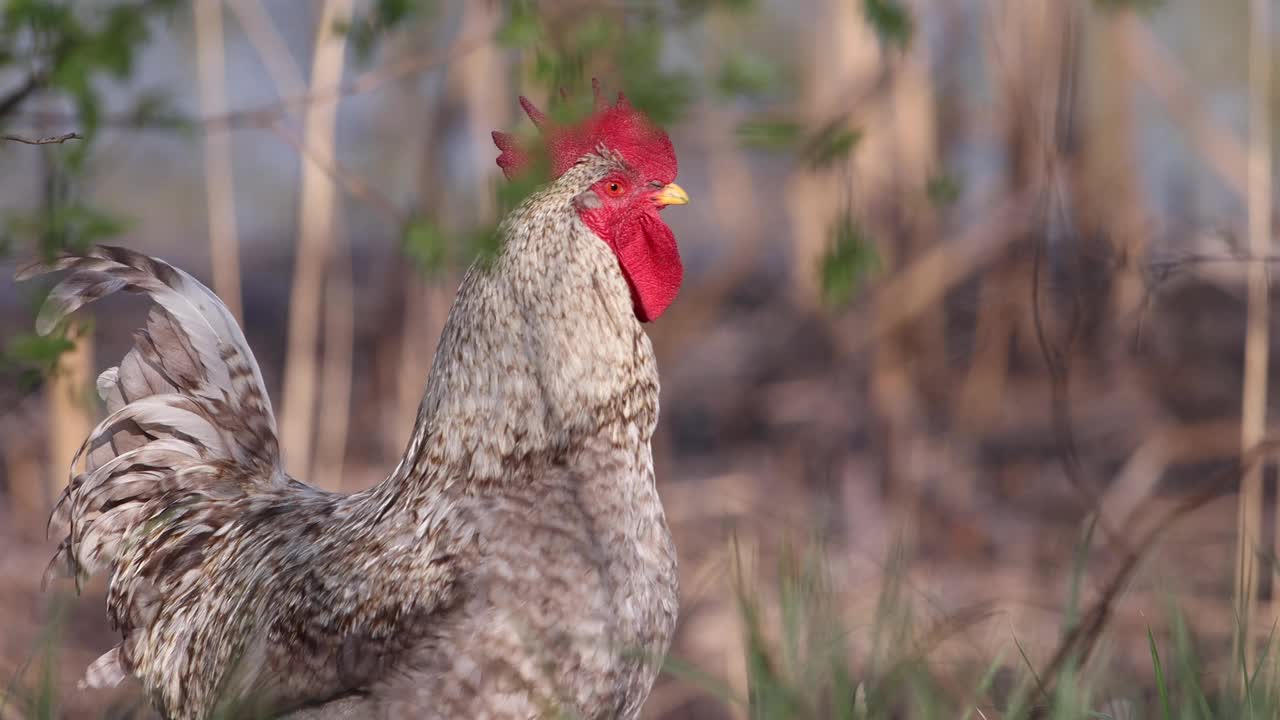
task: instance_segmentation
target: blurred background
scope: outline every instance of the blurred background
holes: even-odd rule
[[[682,613],[671,661],[646,709],[645,718],[1022,716],[1073,701],[1081,717],[1152,717],[1170,698],[1232,718],[1233,687],[1270,664],[1278,491],[1267,445],[1275,321],[1269,314],[1276,89],[1272,45],[1280,20],[1269,0],[1212,3],[1193,0],[507,0],[0,0],[0,275],[10,279],[19,262],[96,242],[120,244],[170,260],[212,286],[242,320],[276,405],[289,472],[326,489],[356,490],[381,480],[403,451],[438,334],[461,276],[516,197],[496,168],[492,129],[531,131],[516,95],[553,107],[560,88],[579,98],[597,76],[670,130],[692,205],[667,212],[688,269],[680,298],[650,330],[662,375],[662,417],[654,443],[659,485],[681,556]],[[146,312],[141,301],[111,298],[48,338],[33,335],[33,319],[48,282],[0,282],[0,717],[149,717],[134,685],[110,693],[75,690],[84,666],[115,642],[103,614],[105,582],[39,588],[52,548],[43,527],[76,448],[101,415],[92,380],[125,353]]]

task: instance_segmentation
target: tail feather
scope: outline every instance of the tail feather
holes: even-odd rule
[[[101,373],[98,378],[96,384],[99,396],[106,405],[109,413],[117,410],[124,405],[123,395],[118,386],[119,380],[119,366],[109,368]]]
[[[17,279],[21,280],[49,272],[73,270],[50,294],[37,319],[36,330],[42,334],[50,332],[62,318],[87,303],[120,290],[147,293],[166,314],[172,328],[194,351],[205,371],[204,381],[235,395],[259,408],[273,434],[276,430],[275,420],[259,368],[235,319],[213,292],[186,273],[160,260],[120,247],[98,246],[81,255],[68,255],[48,264],[33,263],[18,271]],[[234,374],[242,372],[248,376],[233,379]]]
[[[120,648],[116,647],[96,660],[88,667],[84,678],[79,684],[79,689],[92,688],[109,688],[117,686],[124,678],[126,674],[120,662]]]
[[[111,615],[126,635],[125,643],[90,666],[84,684],[96,687],[112,685],[132,669],[132,659],[157,606],[156,587],[180,580],[200,553],[185,553],[180,545],[208,537],[215,529],[206,523],[209,508],[234,498],[298,487],[281,469],[274,415],[256,362],[236,321],[215,294],[188,274],[164,262],[123,248],[99,247],[20,270],[18,279],[55,271],[71,271],[52,290],[37,319],[36,330],[47,334],[67,315],[94,300],[119,291],[147,294],[156,304],[121,363],[98,376],[97,389],[109,413],[86,438],[71,466],[71,477],[50,519],[50,530],[64,535],[46,573],[46,580],[65,574],[79,579],[103,570],[112,571]],[[130,550],[164,535],[175,542],[156,555],[142,557]],[[75,472],[84,457],[84,472]]]

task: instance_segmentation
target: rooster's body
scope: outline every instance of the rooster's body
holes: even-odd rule
[[[255,360],[234,320],[209,289],[165,263],[119,248],[99,248],[53,265],[74,272],[56,288],[40,321],[45,328],[86,302],[121,289],[148,293],[158,304],[123,363],[102,375],[98,386],[110,414],[85,443],[86,468],[67,488],[53,522],[68,532],[51,569],[81,574],[110,571],[109,612],[124,641],[89,668],[88,685],[108,685],[134,674],[166,717],[189,718],[293,715],[297,718],[636,718],[673,634],[677,611],[675,554],[655,487],[649,442],[658,416],[658,382],[653,352],[638,317],[664,303],[638,282],[614,235],[596,228],[620,177],[635,177],[638,163],[601,146],[579,158],[503,221],[504,248],[491,265],[474,269],[464,280],[440,342],[411,440],[401,461],[385,482],[349,496],[319,491],[286,475],[279,455],[274,418]],[[585,197],[604,182],[599,201]]]

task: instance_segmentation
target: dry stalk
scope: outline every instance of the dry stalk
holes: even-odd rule
[[[318,486],[338,490],[342,488],[350,416],[353,363],[355,291],[353,287],[350,248],[343,240],[341,213],[335,211],[332,224],[333,240],[324,299],[324,348],[315,477]]]
[[[1073,203],[1084,237],[1099,235],[1105,238],[1116,266],[1110,273],[1111,290],[1107,309],[1111,321],[1122,326],[1133,319],[1144,298],[1142,263],[1145,258],[1148,240],[1145,220],[1149,215],[1142,192],[1137,155],[1139,124],[1135,117],[1135,87],[1132,55],[1135,33],[1142,20],[1134,9],[1122,9],[1112,12],[1097,12],[1087,26],[1094,36],[1089,54],[1080,61],[1092,64],[1087,91],[1089,98],[1080,110],[1089,129],[1083,133],[1079,169],[1071,174]]]
[[[49,466],[53,471],[47,473],[50,484],[45,502],[50,502],[61,493],[72,461],[84,438],[88,436],[93,426],[90,419],[89,402],[93,386],[94,346],[92,334],[83,326],[74,326],[67,335],[74,343],[74,347],[60,356],[56,368],[50,375],[46,391],[49,404],[48,424]]]
[[[1257,258],[1270,253],[1271,198],[1269,93],[1270,73],[1270,41],[1269,0],[1254,0],[1250,3],[1251,27],[1249,62],[1249,131],[1247,199],[1250,254]],[[1265,434],[1269,344],[1269,269],[1267,263],[1249,263],[1247,274],[1247,317],[1241,419],[1241,448],[1252,448]],[[1256,653],[1251,633],[1258,603],[1257,592],[1263,516],[1262,466],[1266,463],[1264,458],[1257,465],[1248,469],[1241,479],[1238,512],[1238,529],[1235,598],[1242,628],[1235,639],[1237,650],[1234,656],[1244,658],[1247,667],[1253,667]]]
[[[296,474],[310,478],[313,459],[314,420],[318,394],[317,349],[323,300],[323,279],[332,251],[336,192],[331,177],[321,167],[333,164],[336,135],[337,105],[333,103],[314,103],[307,106],[303,145],[320,160],[303,165],[298,219],[299,237],[290,303],[281,431],[283,450]],[[317,89],[337,86],[342,77],[347,35],[333,32],[335,22],[351,13],[352,0],[325,0],[320,13],[310,79],[311,87]]]

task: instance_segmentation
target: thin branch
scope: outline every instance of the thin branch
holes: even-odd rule
[[[841,337],[842,350],[849,355],[857,355],[912,320],[946,296],[951,289],[988,265],[1011,245],[1022,237],[1033,217],[1032,199],[1022,194],[992,203],[969,228],[953,241],[936,245],[923,252],[901,271],[887,281],[874,293],[871,303],[873,310],[871,314],[851,313],[843,324],[846,330]]]
[[[168,117],[154,123],[125,114],[104,116],[100,122],[102,126],[133,130],[172,129],[176,126],[197,128],[209,132],[221,132],[233,129],[248,128],[268,129],[294,111],[300,111],[314,105],[335,103],[345,98],[374,91],[391,82],[439,68],[489,44],[496,27],[492,27],[471,37],[456,41],[442,50],[409,56],[385,66],[372,69],[358,76],[351,82],[301,94],[252,108],[199,117]],[[17,118],[28,123],[74,123],[78,120],[73,114],[38,112],[22,112]],[[0,103],[0,117],[4,116],[4,106]]]
[[[30,145],[61,144],[70,140],[80,140],[85,139],[83,135],[77,132],[70,132],[59,135],[37,138],[28,138],[17,135],[10,134],[0,135],[0,139]]]
[[[0,100],[0,118],[3,118],[15,111],[25,100],[43,86],[45,78],[40,74],[31,74],[20,86]]]
[[[343,165],[327,154],[318,151],[310,147],[292,130],[280,123],[274,123],[267,128],[282,141],[289,145],[308,161],[341,186],[352,196],[379,210],[399,227],[407,222],[408,218],[388,197],[380,192],[359,174]]]
[[[162,116],[140,117],[133,113],[106,114],[97,121],[100,127],[124,130],[140,131],[202,129],[202,117],[167,113]],[[26,126],[74,125],[80,123],[80,118],[73,113],[44,110],[33,110],[16,113],[13,118],[14,123]]]
[[[1248,192],[1248,149],[1234,133],[1222,127],[1206,110],[1208,105],[1192,85],[1172,54],[1165,49],[1146,23],[1133,23],[1130,39],[1130,52],[1137,75],[1168,110],[1169,116],[1186,135],[1188,140],[1203,161],[1234,191],[1244,198]]]
[[[274,83],[278,95],[282,97],[306,94],[306,81],[301,68],[294,58],[273,19],[260,0],[229,0],[228,8],[252,45]]]
[[[373,91],[393,81],[440,67],[492,42],[492,36],[497,27],[490,27],[472,37],[457,41],[442,50],[407,57],[385,66],[369,70],[348,83],[331,86],[257,107],[203,118],[200,122],[207,131],[221,131],[238,127],[270,127],[290,112],[322,104],[334,103],[344,98]]]

